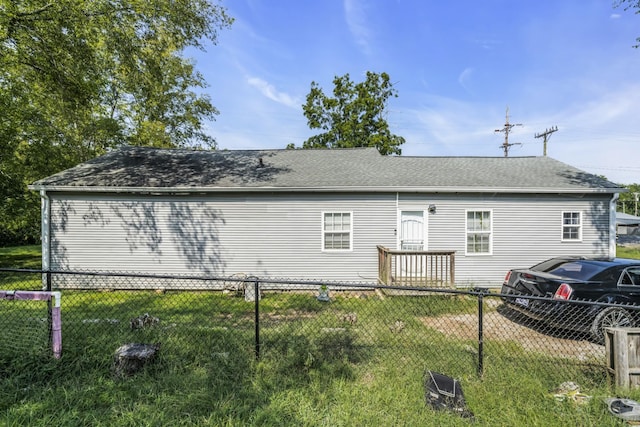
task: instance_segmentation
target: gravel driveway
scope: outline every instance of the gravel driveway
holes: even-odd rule
[[[514,341],[520,344],[524,350],[532,352],[585,361],[604,361],[605,352],[603,346],[589,341],[586,337],[574,336],[562,331],[550,330],[526,326],[520,322],[518,316],[503,307],[498,307],[498,310],[485,313],[483,321],[483,340],[488,341]],[[452,314],[435,317],[424,317],[420,319],[425,326],[435,329],[449,337],[455,337],[466,340],[478,340],[478,314]]]

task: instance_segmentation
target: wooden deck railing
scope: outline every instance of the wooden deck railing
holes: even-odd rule
[[[390,286],[420,286],[434,288],[455,288],[455,251],[419,251],[391,250],[378,245],[378,279],[379,283]]]

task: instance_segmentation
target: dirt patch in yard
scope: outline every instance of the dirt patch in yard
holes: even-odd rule
[[[518,343],[524,350],[559,357],[576,359],[583,361],[603,360],[605,355],[604,346],[590,341],[585,337],[563,331],[547,330],[534,324],[530,326],[520,321],[517,314],[513,314],[510,310],[499,310],[486,313],[483,320],[483,341],[510,341]],[[447,336],[467,340],[478,340],[478,318],[477,314],[452,314],[435,317],[423,317],[419,319],[426,326],[436,330]]]

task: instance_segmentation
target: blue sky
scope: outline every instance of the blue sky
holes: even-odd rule
[[[504,127],[507,106],[513,127],[508,142],[523,144],[510,147],[509,156],[541,156],[544,140],[533,136],[557,125],[558,130],[549,137],[548,156],[622,184],[640,183],[640,49],[632,48],[640,34],[640,15],[614,7],[615,0],[457,0],[227,0],[222,3],[235,19],[233,26],[220,34],[217,46],[207,46],[206,51],[187,51],[210,86],[205,90],[221,113],[208,129],[221,149],[285,148],[290,142],[300,147],[305,139],[318,132],[309,129],[301,108],[314,80],[330,95],[334,76],[349,73],[353,81],[363,81],[366,71],[388,72],[399,95],[388,104],[388,120],[392,132],[407,139],[401,150],[403,156],[503,156],[504,133],[494,132]]]

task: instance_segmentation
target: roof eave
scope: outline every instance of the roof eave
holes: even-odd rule
[[[95,186],[86,187],[55,185],[46,185],[34,184],[27,187],[33,191],[56,192],[92,193],[124,193],[145,194],[210,193],[235,192],[361,192],[428,193],[511,193],[564,194],[612,194],[626,192],[625,188],[560,188],[538,187],[444,187],[417,186],[413,187],[399,186],[382,186],[378,187],[360,186],[332,186],[310,187],[272,187],[268,186],[258,187],[129,187]]]

